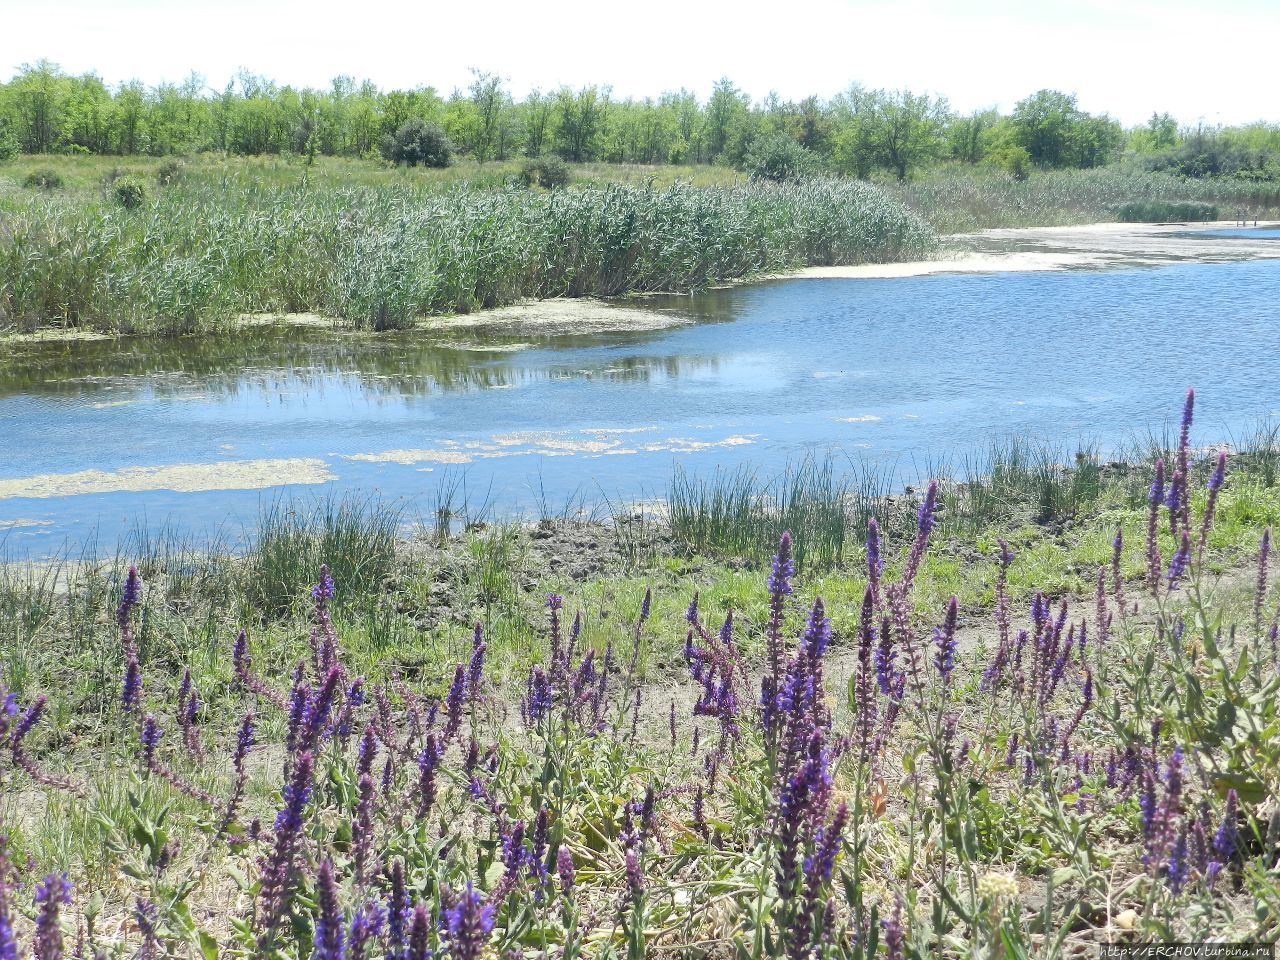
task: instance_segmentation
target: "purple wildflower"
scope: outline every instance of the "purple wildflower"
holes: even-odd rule
[[[432,925],[429,912],[425,904],[418,904],[413,911],[409,934],[408,960],[430,960],[431,952],[428,945]]]
[[[127,656],[121,695],[121,702],[125,712],[134,712],[139,708],[141,700],[141,672],[139,663],[135,655],[130,652]]]
[[[1197,547],[1198,555],[1203,552],[1208,540],[1208,535],[1213,523],[1219,492],[1225,480],[1226,460],[1226,452],[1219,452],[1214,471],[1208,482],[1208,494],[1202,520]]]
[[[534,725],[550,712],[553,702],[553,690],[550,678],[541,667],[535,666],[531,670],[526,689],[526,696],[524,702],[524,715],[528,724]]]
[[[380,937],[385,921],[385,911],[381,905],[375,901],[371,901],[356,910],[352,918],[348,938],[350,960],[365,960],[366,950],[369,944]]]
[[[956,646],[956,629],[958,613],[958,599],[953,595],[949,601],[943,627],[935,628],[934,639],[937,649],[934,662],[942,677],[944,684],[948,682],[953,671]]]
[[[562,894],[567,897],[572,897],[575,881],[575,871],[573,858],[567,846],[561,846],[557,852],[557,871]]]
[[[140,732],[141,754],[145,768],[151,770],[155,765],[155,753],[156,747],[163,734],[154,715],[149,713],[144,718]]]
[[[1230,789],[1228,793],[1222,822],[1216,833],[1212,842],[1211,852],[1215,860],[1224,865],[1231,862],[1236,847],[1237,831],[1236,821],[1238,808],[1238,797],[1235,789]]]
[[[395,861],[391,868],[389,902],[386,913],[387,921],[387,960],[404,960],[406,953],[405,949],[407,932],[405,928],[408,917],[410,903],[405,884],[404,870],[402,861]]]
[[[904,960],[904,932],[902,918],[903,899],[899,894],[895,899],[895,903],[893,911],[889,918],[883,921],[883,937],[886,949],[885,960]]]
[[[295,861],[303,827],[305,810],[311,796],[314,766],[312,752],[304,751],[296,757],[289,782],[283,790],[283,805],[276,818],[274,846],[264,865],[260,895],[262,902],[262,928],[258,946],[263,949],[273,941],[276,928],[284,913],[295,879]]]
[[[485,904],[479,893],[474,890],[469,882],[453,907],[446,912],[446,928],[450,945],[450,960],[477,960],[493,928],[494,922],[494,906]]]
[[[1186,574],[1190,558],[1191,546],[1187,531],[1183,529],[1181,542],[1169,565],[1167,576],[1168,584],[1170,590],[1176,589],[1178,581]]]
[[[38,960],[61,960],[63,953],[63,940],[60,924],[61,907],[71,904],[71,888],[66,872],[49,874],[36,886],[35,901],[38,907],[34,945],[34,957]]]
[[[461,664],[456,667],[454,678],[447,695],[445,703],[446,715],[446,722],[444,730],[444,740],[447,742],[457,734],[461,727],[467,680],[466,670]]]
[[[318,913],[315,923],[313,960],[344,960],[346,953],[346,940],[333,864],[330,858],[326,857],[321,864],[316,876],[316,897]]]
[[[131,630],[131,618],[132,612],[139,604],[141,597],[141,581],[136,566],[130,565],[121,598],[116,614],[116,622],[122,633],[129,634]]]
[[[767,583],[769,598],[769,616],[766,631],[766,648],[769,666],[769,676],[772,680],[774,690],[778,689],[781,676],[782,636],[786,597],[792,593],[791,579],[794,574],[794,564],[792,558],[792,537],[788,530],[781,535]],[[691,623],[696,623],[696,607],[697,599],[696,594],[690,606]]]
[[[1177,895],[1184,887],[1190,871],[1190,864],[1188,854],[1188,839],[1187,830],[1185,826],[1178,834],[1169,856],[1167,867],[1166,880],[1172,892]]]
[[[319,571],[319,580],[312,590],[311,595],[317,606],[322,606],[334,597],[335,593],[334,583],[327,564],[322,564]]]
[[[473,702],[479,698],[487,645],[484,641],[482,624],[477,620],[474,629],[472,652],[467,669],[467,697]]]
[[[629,892],[632,898],[637,898],[643,893],[644,887],[643,875],[635,849],[627,849],[625,856],[625,873]]]

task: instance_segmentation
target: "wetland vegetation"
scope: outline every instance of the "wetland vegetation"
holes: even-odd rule
[[[442,471],[416,504],[368,493],[269,498],[240,538],[197,538],[181,523],[138,526],[116,546],[0,565],[0,958],[251,957],[298,960],[682,957],[811,960],[1070,957],[1112,942],[1280,939],[1280,620],[1270,534],[1280,520],[1280,443],[1272,420],[1232,445],[1202,442],[1190,393],[1174,430],[1118,450],[1009,438],[969,461],[933,461],[914,475],[817,451],[774,472],[758,466],[699,472],[682,460],[656,503],[541,490],[537,514],[515,523],[459,473]],[[985,228],[1274,215],[1280,208],[1280,132],[1270,126],[1184,130],[1165,114],[1132,131],[1053,90],[1032,94],[1010,113],[958,115],[939,97],[855,88],[829,99],[754,103],[724,79],[705,102],[687,91],[618,102],[599,86],[512,98],[497,75],[478,73],[466,91],[384,91],[340,77],[328,90],[296,90],[245,73],[214,96],[196,76],[177,86],[108,85],[39,62],[0,87],[0,331],[139,337],[46,349],[0,370],[6,408],[50,435],[58,407],[103,450],[87,508],[74,443],[46,445],[60,472],[0,479],[20,534],[29,508],[118,510],[120,473],[167,456],[206,434],[165,406],[187,398],[250,422],[276,458],[201,463],[205,477],[251,467],[271,487],[300,437],[384,483],[386,463],[423,474],[477,457],[562,456],[652,453],[667,458],[755,442],[704,423],[719,404],[812,450],[833,428],[876,423],[854,383],[882,364],[881,401],[904,423],[921,392],[947,408],[925,435],[955,438],[994,380],[1047,383],[1030,401],[1060,417],[1070,380],[1113,416],[1198,366],[1212,381],[1265,328],[1223,309],[1217,342],[1166,344],[1150,317],[1140,317],[1147,383],[1116,358],[1060,350],[1044,362],[1017,337],[1079,336],[1076,328],[1032,330],[1016,297],[956,324],[933,277],[909,289],[936,314],[928,339],[894,322],[904,289],[879,295],[838,351],[830,343],[849,319],[795,290],[810,326],[780,299],[734,333],[733,352],[697,345],[724,305],[678,320],[656,300],[643,330],[602,325],[562,362],[542,330],[459,326],[425,351],[411,331],[423,318],[537,299],[696,291],[798,268],[917,260],[938,254],[944,235]],[[1222,269],[1267,297],[1269,254],[1254,246],[1245,263],[1150,270],[1163,303],[1186,303],[1198,269]],[[668,388],[669,434],[626,445],[650,396],[582,388],[595,378]],[[378,337],[260,329],[266,344],[233,335],[251,316],[307,313]],[[1096,291],[1085,320],[1133,337],[1123,276]],[[506,415],[560,407],[559,431],[484,432],[499,395]],[[1261,369],[1208,387],[1252,410],[1275,378]],[[363,383],[385,446],[398,430],[406,449],[359,447]],[[689,334],[685,352],[644,354],[644,333]],[[443,441],[422,438],[434,404],[448,413]],[[166,479],[146,488],[153,503],[191,495]],[[992,376],[980,362],[996,340],[1007,368]],[[502,355],[542,347],[549,356],[503,366]],[[777,345],[803,333],[821,356]],[[210,334],[195,351],[165,335]],[[1025,396],[999,392],[1007,420]],[[336,475],[313,456],[314,483]],[[540,382],[554,394],[507,393]]]

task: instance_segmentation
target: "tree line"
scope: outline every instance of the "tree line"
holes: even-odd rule
[[[517,100],[498,74],[474,71],[469,86],[444,94],[429,86],[384,92],[370,81],[338,76],[326,89],[296,88],[244,71],[218,89],[194,73],[181,82],[147,86],[135,81],[110,86],[95,74],[69,75],[47,60],[24,66],[0,90],[0,152],[176,155],[204,152],[394,157],[397,134],[427,128],[446,140],[449,148],[482,163],[554,155],[568,162],[596,161],[651,164],[728,164],[779,179],[812,168],[864,178],[882,172],[904,179],[920,168],[941,161],[994,164],[1020,177],[1033,168],[1096,167],[1130,153],[1150,158],[1153,166],[1192,176],[1229,175],[1280,178],[1280,127],[1262,124],[1226,130],[1183,129],[1167,114],[1153,116],[1148,124],[1128,130],[1111,117],[1083,112],[1072,94],[1044,89],[1025,98],[1007,115],[991,109],[959,114],[944,97],[904,90],[874,90],[855,85],[834,97],[784,100],[774,94],[756,102],[726,78],[717,82],[706,98],[684,88],[655,97],[616,99],[607,86],[536,90]]]

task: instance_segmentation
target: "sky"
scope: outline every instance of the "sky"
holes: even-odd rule
[[[685,87],[704,97],[723,75],[757,99],[774,90],[784,99],[833,95],[855,82],[870,88],[906,88],[945,95],[961,112],[990,106],[1008,110],[1022,97],[1045,86],[1075,93],[1081,108],[1135,124],[1166,110],[1184,123],[1229,124],[1280,119],[1280,88],[1268,50],[1280,36],[1280,0],[788,0],[784,2],[667,0],[621,3],[604,0],[342,0],[0,0],[0,76],[7,78],[22,64],[46,58],[72,73],[94,71],[107,81],[180,81],[194,69],[217,89],[242,68],[294,86],[325,86],[337,74],[370,79],[384,89],[430,85],[445,93],[470,81],[470,67],[500,74],[518,98],[534,88],[609,84],[617,97],[642,97]]]

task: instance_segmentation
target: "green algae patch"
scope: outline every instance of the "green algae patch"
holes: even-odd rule
[[[321,484],[337,478],[324,461],[312,458],[293,458],[123,468],[117,471],[88,470],[61,474],[42,474],[26,477],[0,480],[0,499],[21,498],[37,499],[122,492],[148,492],[152,491],[195,492],[219,490],[250,490],[300,484]]]

